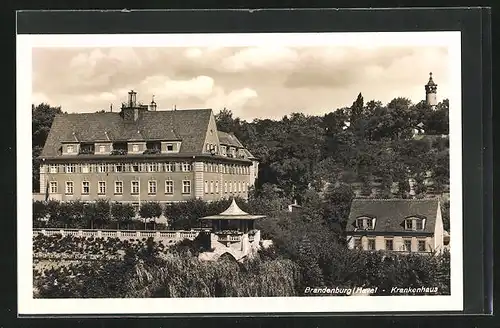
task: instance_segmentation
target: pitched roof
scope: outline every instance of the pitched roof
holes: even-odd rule
[[[220,144],[227,145],[231,146],[236,147],[242,148],[243,146],[237,138],[233,133],[227,133],[222,131],[218,131],[218,136]]]
[[[211,109],[192,109],[188,110],[147,111],[143,112],[141,118],[134,122],[125,122],[119,112],[62,114],[56,116],[54,120],[41,155],[46,157],[57,156],[62,142],[72,142],[76,139],[80,142],[113,141],[150,140],[182,140],[180,153],[197,153],[202,152],[206,132],[212,111]]]
[[[245,219],[249,220],[263,218],[266,216],[260,215],[252,215],[247,213],[240,209],[236,202],[234,198],[233,198],[232,202],[226,210],[221,213],[217,215],[207,216],[199,219],[202,220],[245,220]]]
[[[366,216],[376,219],[375,228],[371,231],[376,232],[405,232],[403,222],[405,218],[413,216],[425,218],[426,220],[425,226],[423,231],[429,233],[434,232],[434,226],[435,226],[439,200],[436,197],[431,199],[355,199],[352,201],[350,213],[346,228],[347,231],[354,231],[355,227],[355,220],[360,217]]]

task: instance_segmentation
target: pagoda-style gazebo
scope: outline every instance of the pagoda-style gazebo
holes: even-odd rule
[[[241,258],[249,254],[252,248],[258,248],[260,241],[260,231],[254,229],[254,221],[265,217],[264,215],[251,215],[241,210],[233,198],[231,205],[223,212],[217,215],[208,216],[200,218],[201,221],[211,221],[211,230],[210,247],[214,249],[215,253],[222,254],[226,252],[231,254],[237,259]]]
[[[212,224],[212,231],[216,233],[224,231],[233,231],[243,233],[247,233],[254,229],[254,223],[256,219],[264,218],[264,215],[252,215],[245,212],[241,210],[233,198],[231,205],[223,212],[217,215],[207,216],[199,219],[205,221],[210,220]]]

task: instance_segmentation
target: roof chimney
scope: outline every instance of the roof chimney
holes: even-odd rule
[[[135,93],[132,89],[128,94],[129,94],[128,102],[128,106],[131,107],[136,107],[136,91]]]
[[[154,97],[155,97],[153,94],[151,104],[150,103],[150,108],[152,111],[156,111],[157,107],[157,105],[155,101],[154,102]]]

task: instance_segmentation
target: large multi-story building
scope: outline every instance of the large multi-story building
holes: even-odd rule
[[[218,131],[212,109],[168,110],[156,110],[157,106],[153,99],[150,105],[141,105],[136,100],[136,92],[130,90],[127,103],[122,104],[120,112],[110,112],[62,114],[55,117],[40,157],[40,190],[47,193],[50,198],[65,201],[73,200],[92,201],[101,198],[135,204],[145,201],[158,201],[163,203],[183,201],[193,198],[212,200],[236,196],[247,198],[249,189],[256,181],[258,170],[258,162],[233,134]]]

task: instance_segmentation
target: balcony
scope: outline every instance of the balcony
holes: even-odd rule
[[[80,144],[79,153],[77,154],[82,155],[91,155],[95,153],[95,148],[93,144],[82,144],[81,146]]]
[[[160,154],[161,152],[161,150],[156,148],[151,148],[153,149],[147,149],[142,153],[148,155],[156,154]]]
[[[113,149],[110,154],[113,155],[127,155],[128,151],[125,149]]]
[[[219,242],[238,242],[242,240],[243,233],[239,231],[231,230],[224,230],[220,231],[216,231],[215,234],[216,235]]]

